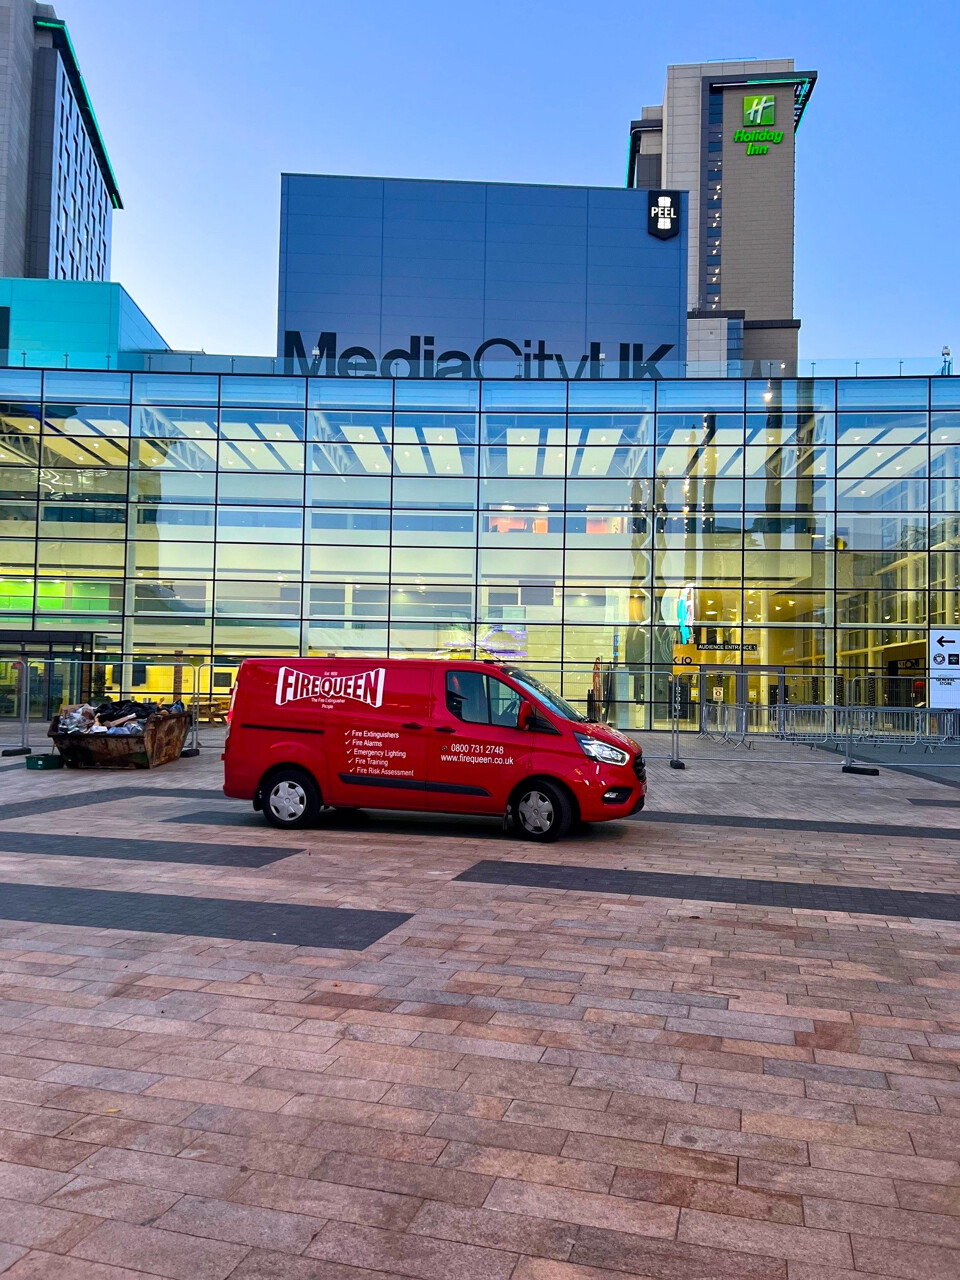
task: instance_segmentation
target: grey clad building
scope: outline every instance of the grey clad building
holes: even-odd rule
[[[122,207],[119,191],[65,23],[57,18],[53,7],[28,0],[0,0],[0,276],[99,281],[109,278],[111,210]]]
[[[687,299],[689,316],[688,360],[721,365],[728,360],[784,362],[789,368],[797,358],[799,320],[793,316],[795,136],[816,80],[816,71],[795,71],[793,59],[769,59],[669,66],[662,104],[643,108],[641,118],[631,123],[627,186],[680,188],[690,193],[690,216]]]
[[[284,174],[282,179],[278,354],[292,359],[310,357],[325,372],[471,378],[484,372],[532,378],[595,376],[604,368],[620,377],[643,376],[654,362],[675,367],[685,357],[686,204],[679,192],[655,194],[661,216],[651,219],[649,192],[623,189]]]

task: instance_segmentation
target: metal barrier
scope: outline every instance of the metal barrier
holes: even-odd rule
[[[842,753],[844,773],[877,775],[879,770],[872,761],[855,764],[857,748],[896,748],[899,753],[917,747],[925,754],[949,747],[960,748],[960,710],[894,707],[870,705],[776,704],[772,705],[702,702],[698,704],[685,701],[678,680],[672,680],[670,704],[670,767],[686,768],[681,756],[681,724],[694,715],[698,738],[727,747],[752,749],[763,743],[828,748],[827,753],[811,758],[776,759],[767,752],[758,753],[764,764],[830,764],[832,752]],[[924,763],[924,768],[960,769],[960,758],[940,763]],[[877,761],[886,768],[910,768],[910,759]],[[723,758],[694,751],[688,758],[696,761]]]
[[[770,709],[776,712],[775,737],[779,740],[808,745],[819,745],[828,743],[835,730],[835,708],[818,705],[788,705]]]

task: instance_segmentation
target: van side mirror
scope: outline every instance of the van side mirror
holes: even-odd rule
[[[517,716],[517,728],[520,730],[526,730],[531,728],[536,717],[535,710],[532,703],[525,699],[521,701]]]

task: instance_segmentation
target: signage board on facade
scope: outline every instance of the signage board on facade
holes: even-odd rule
[[[285,330],[283,337],[283,356],[290,372],[308,376],[353,377],[393,377],[423,379],[470,379],[491,376],[503,378],[505,366],[513,378],[531,380],[659,379],[665,375],[658,365],[676,348],[674,343],[662,343],[646,351],[643,343],[617,342],[604,350],[600,342],[589,342],[587,351],[574,354],[549,349],[544,339],[489,338],[471,352],[458,349],[441,350],[433,335],[411,335],[407,346],[390,349],[381,356],[368,347],[341,341],[336,331],[322,331],[313,341],[300,330]]]
[[[928,644],[928,705],[932,708],[960,708],[960,629],[933,628],[929,633]]]
[[[679,234],[682,196],[681,191],[661,190],[649,190],[648,195],[648,234],[662,240],[671,239]]]
[[[754,94],[743,96],[743,127],[737,129],[733,135],[733,142],[746,144],[746,154],[750,156],[767,155],[771,146],[778,146],[783,142],[784,131],[775,128],[776,106],[775,98],[770,94]]]

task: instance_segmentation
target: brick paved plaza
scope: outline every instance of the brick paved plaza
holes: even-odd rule
[[[492,822],[391,815],[334,815],[313,832],[279,832],[219,793],[219,752],[151,773],[31,773],[16,761],[0,768],[0,1270],[6,1280],[369,1280],[624,1280],[949,1280],[960,1266],[960,790],[914,776],[843,777],[836,761],[797,749],[794,765],[764,765],[762,751],[694,759],[682,774],[653,759],[647,813],[546,847],[519,842]]]

